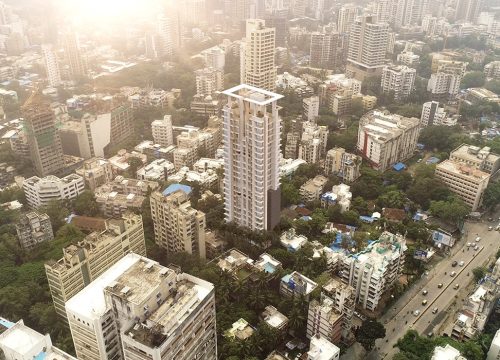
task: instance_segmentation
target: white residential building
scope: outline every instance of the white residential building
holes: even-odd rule
[[[326,174],[334,174],[342,178],[343,181],[349,183],[355,181],[360,175],[360,169],[362,161],[362,158],[358,155],[346,152],[344,148],[336,147],[327,151],[326,157],[325,166],[324,166]]]
[[[404,65],[400,65],[396,66],[385,66],[382,71],[381,86],[383,93],[393,93],[396,100],[402,100],[407,98],[411,93],[413,91],[416,74],[416,70],[408,67]]]
[[[307,360],[338,360],[340,357],[340,348],[335,345],[323,337],[317,336],[311,338],[309,351],[307,353]]]
[[[43,44],[42,47],[42,54],[44,58],[45,67],[46,69],[48,82],[51,87],[57,87],[61,85],[61,76],[57,56],[53,49],[51,44]]]
[[[77,360],[76,358],[61,350],[53,346],[51,338],[49,334],[43,335],[25,325],[22,319],[15,323],[0,317],[0,353],[3,352],[4,359],[9,360],[29,360],[34,359],[41,360],[45,359],[49,360]]]
[[[302,129],[301,140],[299,144],[299,149],[298,158],[305,160],[308,164],[318,163],[325,156],[329,131],[327,126],[320,126],[314,121],[305,121],[302,125]]]
[[[165,115],[162,120],[154,120],[151,124],[152,132],[154,143],[166,147],[173,145],[174,143],[172,128],[172,124],[171,115]]]
[[[309,63],[312,68],[335,69],[338,65],[338,61],[342,58],[338,52],[339,44],[339,34],[335,32],[324,31],[322,32],[315,32],[311,33],[310,54],[310,59]]]
[[[210,67],[223,71],[225,66],[225,57],[226,55],[223,49],[222,50],[219,46],[215,46],[213,47],[205,50],[201,52],[201,54],[204,58],[206,67]]]
[[[295,229],[291,228],[280,235],[280,244],[284,247],[289,251],[294,252],[299,250],[308,243],[307,237],[303,235],[297,235]]]
[[[43,213],[39,213],[35,211],[31,211],[31,212],[20,215],[19,220],[15,225],[17,234],[21,248],[27,251],[31,250],[41,243],[53,240],[54,237],[50,219],[48,215]]]
[[[317,283],[296,271],[295,271],[290,274],[286,275],[281,279],[280,284],[280,295],[287,297],[304,297],[307,301],[312,291],[316,289],[318,285]]]
[[[377,308],[378,303],[384,292],[388,290],[398,279],[403,269],[406,247],[406,239],[400,235],[395,235],[388,232],[384,232],[377,241],[373,242],[364,249],[356,254],[342,258],[339,275],[343,281],[353,287],[356,292],[356,301],[359,306],[365,309],[373,311]]]
[[[352,4],[344,4],[339,10],[337,16],[337,29],[339,33],[348,33],[351,31],[351,27],[358,15],[360,15],[362,9],[360,6],[350,3]]]
[[[156,159],[147,165],[137,170],[137,179],[141,180],[162,181],[167,180],[169,176],[175,174],[175,168],[174,164],[164,159]]]
[[[84,178],[86,184],[92,192],[98,187],[103,185],[113,180],[113,172],[111,164],[109,161],[103,158],[92,158],[85,161],[82,167],[76,170],[76,173]]]
[[[352,194],[350,191],[350,186],[344,184],[340,184],[332,187],[331,192],[327,192],[321,195],[321,203],[323,207],[326,207],[334,205],[339,205],[342,212],[349,211],[352,198]]]
[[[35,176],[24,180],[23,184],[23,188],[28,205],[32,208],[36,208],[49,205],[52,200],[74,199],[85,190],[85,183],[83,178],[80,175],[72,174],[65,177],[61,178],[52,175],[42,178]]]
[[[488,352],[486,360],[499,360],[500,358],[500,328],[496,333],[493,339]]]
[[[275,38],[276,28],[265,27],[265,21],[258,19],[248,19],[246,22],[246,35],[240,48],[240,80],[241,84],[245,84],[269,91],[274,91],[276,87],[275,47]]]
[[[217,92],[223,90],[224,84],[224,74],[222,71],[215,68],[204,68],[195,71],[197,95],[206,96],[213,96]]]
[[[450,344],[446,344],[444,347],[438,346],[435,347],[432,356],[431,360],[466,360],[465,358],[460,355],[460,351],[456,349],[452,346]]]
[[[410,66],[417,64],[420,60],[420,56],[416,54],[411,51],[404,51],[397,55],[397,61],[403,64],[403,65]]]
[[[476,211],[481,206],[484,192],[488,185],[490,177],[490,174],[489,174],[464,163],[452,160],[445,160],[437,165],[435,173],[436,177],[446,184],[450,190],[463,200],[467,205],[471,207],[472,211]]]
[[[500,79],[500,61],[492,61],[484,66],[484,73],[487,78],[496,79]]]
[[[315,120],[319,115],[319,104],[320,104],[318,96],[314,96],[312,97],[303,99],[303,114],[305,119],[310,122],[315,121]]]
[[[460,89],[460,84],[463,77],[465,75],[467,64],[466,62],[447,60],[439,60],[438,62],[437,73],[432,73],[427,85],[427,89],[432,95],[439,96],[454,96],[458,94]]]
[[[217,356],[216,344],[214,288],[212,284],[200,279],[184,273],[178,273],[151,260],[135,254],[129,254],[115,264],[66,303],[66,309],[77,356],[79,359],[100,360],[109,360],[119,358],[130,360],[191,360],[195,358],[202,360],[215,360]]]
[[[285,176],[289,176],[293,174],[300,166],[301,165],[306,164],[306,161],[302,159],[282,159],[280,162],[280,177]]]
[[[391,166],[401,161],[403,161],[413,156],[418,141],[420,120],[416,118],[408,118],[394,114],[388,114],[378,111],[374,111],[364,115],[361,119],[359,124],[357,148],[361,154],[370,164],[373,168],[381,171],[385,171]]]
[[[305,202],[312,202],[320,199],[321,194],[323,193],[324,187],[328,181],[328,179],[322,175],[318,175],[314,178],[309,180],[301,186],[300,191],[301,198]]]
[[[446,122],[447,114],[442,107],[439,107],[439,102],[435,101],[430,101],[423,104],[422,108],[421,121],[421,127],[436,125],[444,125]]]
[[[281,157],[280,143],[281,135],[281,121],[278,114],[277,101],[283,96],[247,85],[241,85],[223,92],[228,98],[228,104],[223,108],[224,126],[223,134],[224,140],[224,184],[225,218],[228,222],[233,221],[240,225],[256,230],[272,229],[280,222],[280,172],[279,165]]]

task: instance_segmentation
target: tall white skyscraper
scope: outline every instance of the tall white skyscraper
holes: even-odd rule
[[[61,83],[61,78],[58,61],[56,53],[55,53],[51,44],[43,44],[42,47],[42,52],[46,69],[48,82],[51,87],[58,87]]]
[[[253,86],[270,91],[274,91],[276,87],[276,77],[277,75],[275,63],[275,28],[270,28],[265,26],[265,21],[258,19],[250,19],[246,21],[246,36],[241,45],[240,64],[240,77],[241,83]]]
[[[281,121],[278,114],[277,101],[283,96],[268,91],[243,84],[222,92],[228,97],[228,102],[223,111],[224,124],[223,128],[224,144],[224,182],[225,216],[228,222],[233,221],[239,225],[255,230],[272,229],[280,222],[280,198],[279,163],[281,156],[280,144],[281,134]]]
[[[389,38],[389,24],[377,22],[376,16],[370,15],[365,15],[357,18],[353,24],[351,29],[347,59],[347,65],[346,72],[349,76],[362,81],[367,77],[380,75],[385,61],[385,56]]]
[[[419,25],[423,17],[423,16],[427,14],[428,4],[428,0],[396,0],[395,6],[395,10],[394,25],[397,27],[403,27],[413,25]]]
[[[339,9],[337,17],[337,29],[339,33],[346,33],[350,32],[350,28],[359,14],[362,8],[354,4],[345,4]]]
[[[171,20],[164,15],[158,15],[158,29],[159,45],[157,51],[160,56],[171,56],[173,52],[172,35],[172,27]]]
[[[170,146],[174,144],[171,115],[165,115],[162,120],[155,120],[151,123],[153,140],[154,140],[155,144],[158,144],[164,147]]]

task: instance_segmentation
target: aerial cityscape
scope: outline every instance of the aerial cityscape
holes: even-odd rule
[[[500,0],[0,0],[0,360],[500,360]]]

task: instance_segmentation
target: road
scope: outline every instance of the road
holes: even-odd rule
[[[467,223],[465,227],[467,235],[466,240],[459,241],[455,245],[454,253],[437,264],[428,275],[416,284],[417,288],[409,289],[413,293],[399,299],[394,308],[384,315],[381,320],[385,323],[386,337],[377,341],[375,349],[366,357],[370,360],[381,359],[392,359],[393,355],[397,352],[397,348],[393,348],[399,338],[409,329],[415,329],[421,334],[426,334],[431,331],[437,330],[446,317],[446,310],[457,298],[458,291],[472,280],[472,269],[484,265],[493,259],[500,244],[500,234],[496,231],[488,231],[488,226],[493,225],[484,221],[477,223]],[[467,248],[466,243],[474,241],[477,233],[481,238],[478,244],[480,248],[476,252],[471,248]],[[464,261],[464,266],[451,267],[452,261]],[[417,317],[412,313],[418,309],[420,313]],[[449,275],[452,271],[457,272],[454,278]],[[421,305],[424,298],[428,301],[426,305]],[[438,309],[437,314],[431,314],[434,308]],[[429,293],[425,296],[421,293],[424,289]],[[459,284],[459,289],[454,289],[454,284]],[[443,284],[443,288],[438,288],[439,283]]]

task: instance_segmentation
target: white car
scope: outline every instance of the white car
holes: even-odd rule
[[[479,237],[476,237],[475,241],[478,242],[481,240],[481,237],[477,236]]]
[[[415,315],[413,316],[419,316],[420,314],[420,310],[415,310],[413,314]]]
[[[467,247],[471,247],[472,244],[469,242],[467,243]]]
[[[463,267],[464,265],[464,261],[460,261],[459,264],[460,267]]]
[[[475,252],[476,251],[480,248],[476,245],[475,247],[474,247]]]

